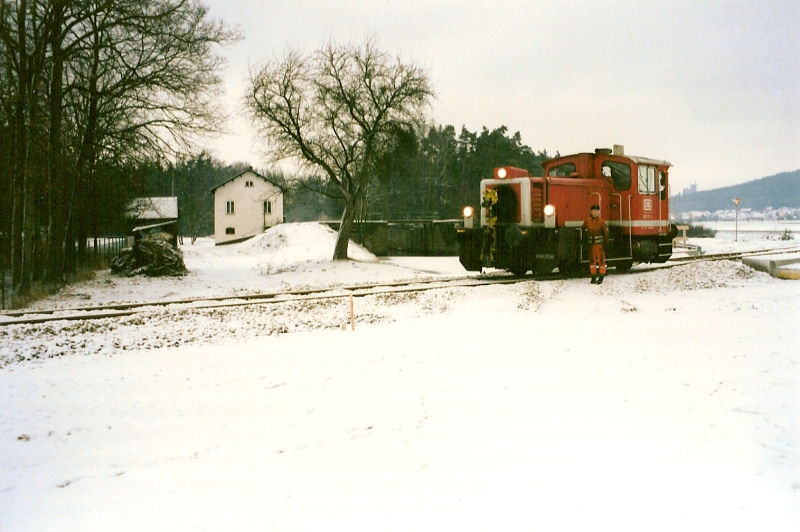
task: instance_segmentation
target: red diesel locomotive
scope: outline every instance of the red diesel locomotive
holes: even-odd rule
[[[635,262],[664,262],[670,257],[677,230],[669,221],[668,176],[669,162],[637,156],[625,156],[623,146],[615,145],[613,149],[598,149],[593,153],[581,153],[555,158],[544,163],[544,177],[531,177],[526,170],[512,167],[495,168],[493,179],[483,179],[480,185],[481,203],[477,225],[475,207],[464,207],[464,226],[458,229],[460,263],[469,271],[480,271],[482,267],[502,268],[521,276],[530,270],[536,273],[547,273],[556,268],[563,274],[578,274],[587,271],[589,246],[584,243],[581,226],[592,204],[600,205],[601,216],[608,224],[610,241],[606,245],[607,264],[622,272],[628,271]]]

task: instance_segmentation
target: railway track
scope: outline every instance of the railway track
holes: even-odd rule
[[[674,263],[697,262],[719,260],[740,260],[744,257],[749,257],[767,255],[775,255],[795,253],[800,252],[800,245],[793,247],[789,247],[769,249],[754,250],[745,252],[735,252],[699,255],[684,257],[673,258],[669,261]]]
[[[493,273],[476,276],[459,276],[442,278],[315,288],[298,290],[230,296],[207,297],[66,308],[7,311],[0,314],[0,326],[43,323],[54,321],[68,321],[91,320],[124,317],[138,314],[161,312],[167,307],[188,310],[197,310],[243,306],[274,304],[305,300],[318,300],[351,297],[362,297],[392,293],[414,292],[441,289],[484,286],[494,284],[509,284],[536,280],[540,281],[561,278],[557,273],[517,276],[507,273]],[[740,260],[746,256],[770,255],[800,252],[800,247],[765,249],[745,252],[710,254],[675,258],[664,264],[651,265],[633,270],[629,274],[645,273],[655,269],[671,268],[693,262],[725,260]]]
[[[362,297],[392,293],[415,292],[436,289],[482,286],[493,284],[507,284],[539,279],[553,278],[557,275],[529,277],[517,277],[510,274],[489,274],[491,275],[450,277],[426,280],[415,280],[385,283],[365,284],[245,295],[196,298],[162,301],[53,309],[31,310],[4,312],[0,317],[12,318],[7,320],[0,319],[0,326],[42,323],[61,320],[70,321],[123,317],[148,312],[157,312],[159,308],[170,307],[192,310],[196,310],[282,303],[305,300],[317,300],[350,297]]]

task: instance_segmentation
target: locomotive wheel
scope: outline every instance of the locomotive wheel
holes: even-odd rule
[[[515,265],[511,270],[514,275],[519,276],[523,276],[527,273],[528,269],[526,267],[518,265]]]
[[[525,262],[521,254],[515,254],[510,270],[514,275],[521,276],[525,275],[529,269],[528,265]]]
[[[617,272],[621,273],[625,273],[629,272],[632,266],[632,260],[623,260],[625,261],[621,261],[616,264],[616,268]]]
[[[533,270],[535,274],[539,275],[544,274],[548,274],[552,272],[556,265],[550,260],[537,260],[534,264]]]
[[[573,262],[565,262],[560,263],[558,267],[561,274],[567,277],[576,277],[580,276],[581,272],[581,266],[579,262],[571,261]]]

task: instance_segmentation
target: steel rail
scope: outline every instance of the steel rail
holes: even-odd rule
[[[151,312],[157,312],[157,308],[176,307],[182,310],[198,310],[269,304],[286,303],[298,301],[319,300],[349,297],[365,297],[375,295],[467,287],[473,287],[496,284],[506,284],[545,279],[554,275],[530,277],[505,274],[492,274],[479,277],[474,276],[454,277],[429,280],[410,281],[324,288],[239,296],[225,296],[156,302],[147,302],[104,306],[80,307],[65,309],[50,309],[8,313],[3,315],[17,317],[23,319],[0,320],[0,326],[43,323],[55,321],[75,321],[122,317]]]
[[[108,310],[128,310],[151,306],[186,305],[197,303],[235,300],[233,299],[246,300],[268,299],[282,296],[307,295],[327,292],[338,289],[351,291],[366,288],[389,286],[402,286],[412,284],[453,281],[474,278],[474,276],[458,276],[435,279],[409,280],[374,284],[333,286],[285,291],[236,295],[199,297],[158,301],[136,302],[103,305],[57,308],[20,310],[0,312],[0,316],[6,316],[17,317],[32,314],[51,314],[59,312],[74,312]]]
[[[249,294],[232,296],[220,296],[78,307],[22,310],[0,313],[0,317],[9,317],[22,319],[0,320],[0,326],[45,323],[55,321],[76,321],[123,317],[155,311],[160,307],[177,307],[181,310],[198,310],[281,303],[308,300],[319,300],[349,297],[364,297],[375,295],[456,288],[484,286],[495,284],[512,284],[521,282],[560,279],[566,277],[554,273],[517,276],[507,273],[492,273],[478,276],[457,276],[432,279],[410,280],[380,283],[334,286],[277,292]],[[742,258],[748,256],[769,255],[799,252],[798,248],[761,249],[748,252],[723,253],[693,256],[670,259],[671,264],[657,264],[633,270],[628,273],[635,274],[684,265],[688,263]]]

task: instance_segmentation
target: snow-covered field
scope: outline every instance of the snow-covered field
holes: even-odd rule
[[[600,287],[575,279],[355,298],[355,330],[350,330],[348,298],[207,310],[189,308],[101,321],[0,326],[0,531],[56,530],[795,530],[800,518],[800,282],[778,280],[734,262],[714,262],[608,277]],[[351,245],[351,262],[331,263],[332,236],[319,225],[289,224],[236,246],[214,247],[210,240],[183,247],[190,276],[174,279],[116,278],[104,275],[36,304],[43,308],[265,292],[284,289],[462,275],[456,258],[405,258],[379,260]],[[704,247],[732,249],[741,243],[708,241]]]

